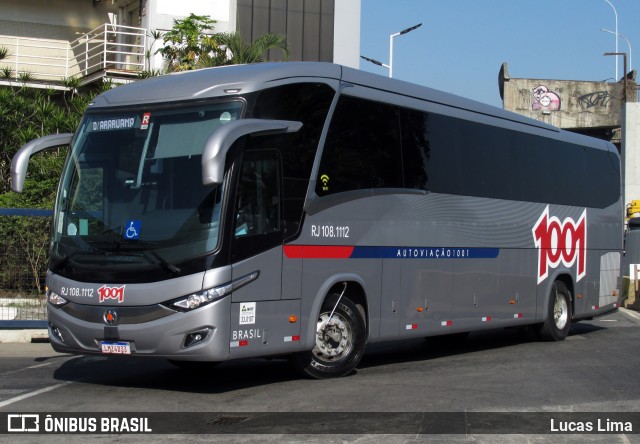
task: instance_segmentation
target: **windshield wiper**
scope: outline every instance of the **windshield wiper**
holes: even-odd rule
[[[78,251],[62,256],[62,258],[58,260],[53,255],[52,258],[54,261],[51,271],[56,272],[64,268],[71,262],[74,257],[82,255],[95,256],[105,256],[109,253],[98,249],[96,249],[92,251]]]
[[[148,260],[148,255],[153,256],[157,261],[161,265],[172,273],[177,274],[181,272],[181,269],[171,264],[164,259],[161,255],[156,252],[152,250],[143,250],[142,253]]]
[[[104,251],[110,253],[118,253],[121,251],[132,251],[134,252],[146,250],[157,247],[157,242],[148,242],[135,240],[131,241],[118,238],[114,238],[110,240],[87,240],[86,242],[92,246],[99,248]]]
[[[108,240],[86,240],[85,242],[91,246],[92,251],[77,251],[68,255],[63,256],[61,260],[55,265],[55,269],[59,270],[68,264],[74,256],[84,254],[106,256],[118,255],[127,256],[131,256],[131,253],[138,253],[137,257],[143,256],[148,262],[160,265],[172,273],[177,274],[181,272],[180,268],[170,263],[158,253],[151,249],[158,246],[157,242],[142,241],[136,240],[126,240],[119,237],[118,234],[119,227],[106,230],[100,234],[111,234],[116,235]]]
[[[111,234],[117,234],[119,237],[121,234],[122,225],[119,225],[119,226],[107,228],[101,232],[100,231],[100,235]]]

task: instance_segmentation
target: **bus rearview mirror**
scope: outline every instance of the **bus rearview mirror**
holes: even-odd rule
[[[205,143],[202,159],[202,179],[204,185],[217,184],[221,184],[223,179],[226,156],[227,153],[235,141],[244,136],[249,135],[257,136],[284,133],[290,133],[299,131],[303,124],[296,121],[253,119],[241,119],[226,124],[214,130]]]
[[[70,145],[73,135],[71,133],[61,133],[42,137],[33,140],[22,146],[13,157],[11,167],[11,187],[13,192],[22,192],[23,190],[29,160],[32,155],[43,150],[60,146]]]

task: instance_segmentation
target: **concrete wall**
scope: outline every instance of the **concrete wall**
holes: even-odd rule
[[[51,0],[47,1],[35,0],[2,0],[0,7],[0,35],[53,39],[59,39],[69,41],[77,38],[76,32],[87,32],[105,23],[109,23],[108,12],[118,12],[118,5],[109,1],[103,1],[96,3],[90,0]]]
[[[621,114],[624,88],[622,82],[615,83],[561,80],[512,78],[508,74],[505,63],[500,72],[500,87],[504,109],[566,129],[620,127],[622,118]],[[635,94],[630,94],[627,100],[636,102]],[[629,79],[629,88],[636,84]]]
[[[9,51],[9,56],[0,63],[0,68],[11,68],[15,79],[20,73],[28,73],[40,81],[59,82],[62,78],[76,75],[81,71],[78,66],[67,67],[68,48],[70,43],[76,40],[81,35],[109,22],[109,13],[117,14],[119,10],[118,4],[110,1],[95,2],[91,0],[53,0],[44,2],[39,0],[1,0],[0,5],[0,45]]]
[[[625,207],[632,200],[640,200],[640,103],[627,103],[624,110],[622,146],[623,166],[625,175],[624,194]]]
[[[173,26],[174,19],[184,19],[192,13],[199,15],[207,15],[217,22],[213,31],[220,32],[231,32],[235,31],[236,25],[236,0],[211,0],[207,1],[199,0],[142,0],[142,15],[141,26],[151,30],[156,30],[165,31],[170,30]]]
[[[335,0],[238,0],[238,18],[237,29],[246,41],[252,40],[266,33],[286,34],[289,48],[289,61],[333,61],[334,7]],[[270,59],[281,60],[281,53],[275,51],[269,54]]]
[[[361,0],[337,0],[335,7],[334,46],[333,62],[356,69],[360,69],[360,45],[361,23]]]

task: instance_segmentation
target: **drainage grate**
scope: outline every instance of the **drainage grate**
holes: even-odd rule
[[[213,418],[206,424],[219,426],[232,425],[237,424],[250,419],[250,417],[242,416],[227,416],[221,415]]]

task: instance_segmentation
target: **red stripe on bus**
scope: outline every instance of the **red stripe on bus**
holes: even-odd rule
[[[284,245],[283,249],[286,257],[292,259],[342,259],[349,258],[354,250],[354,246],[332,246]]]

